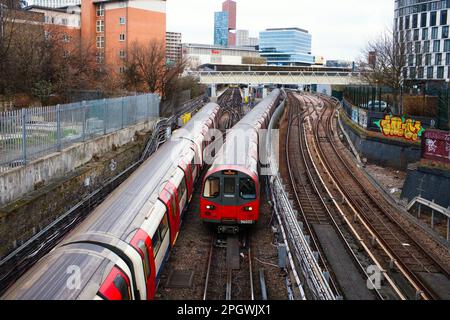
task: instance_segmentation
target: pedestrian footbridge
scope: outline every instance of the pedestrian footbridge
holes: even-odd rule
[[[366,84],[360,73],[351,72],[315,71],[228,71],[200,71],[198,72],[193,72],[192,75],[198,77],[201,83],[207,85],[231,84],[254,85],[269,85],[273,84],[286,85],[297,85],[301,84],[306,85],[312,84],[323,85],[359,85]]]

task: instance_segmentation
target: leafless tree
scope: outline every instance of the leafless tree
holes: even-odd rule
[[[377,39],[368,43],[362,54],[363,56],[358,63],[362,73],[363,78],[372,85],[376,85],[385,86],[393,89],[395,104],[399,106],[399,96],[403,83],[402,71],[406,63],[405,47],[403,43],[399,41],[398,35],[388,29],[380,35]],[[372,61],[369,61],[369,56],[372,55]]]
[[[142,91],[157,92],[165,99],[169,99],[176,89],[176,82],[185,69],[186,64],[185,60],[180,61],[172,65],[166,65],[166,52],[164,43],[154,40],[146,43],[142,43],[134,42],[127,53],[127,57],[124,63],[125,69],[123,75],[124,85],[137,91]]]

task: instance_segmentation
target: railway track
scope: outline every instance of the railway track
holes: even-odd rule
[[[338,192],[335,196],[340,196],[354,215],[351,219],[359,222],[361,233],[366,243],[370,243],[385,270],[391,270],[395,267],[413,290],[403,290],[403,294],[399,294],[401,298],[439,299],[440,295],[418,274],[441,274],[444,278],[449,279],[449,270],[429,252],[415,239],[415,235],[411,234],[397,221],[394,210],[378,193],[375,187],[366,182],[358,175],[356,166],[348,162],[343,156],[333,129],[333,120],[335,112],[335,105],[329,100],[325,100],[325,107],[314,123],[314,139],[315,149],[329,176]],[[405,287],[400,282],[397,287]]]
[[[237,235],[217,235],[215,232],[212,237],[211,245],[209,254],[208,263],[203,296],[203,300],[254,300],[253,270],[252,263],[252,258],[250,242],[250,236],[247,232]]]
[[[219,118],[219,127],[223,132],[227,129],[231,128],[240,120],[244,113],[242,106],[242,98],[241,93],[239,88],[229,88],[220,96],[217,103],[221,106]]]
[[[336,296],[352,299],[383,299],[378,290],[371,293],[365,287],[368,276],[365,269],[359,260],[343,232],[343,227],[338,215],[332,205],[326,203],[326,193],[321,187],[321,182],[314,170],[314,166],[308,152],[306,141],[306,131],[304,126],[305,122],[312,114],[317,112],[317,105],[322,105],[317,99],[304,95],[299,97],[290,92],[288,96],[289,106],[289,124],[286,139],[286,160],[291,184],[290,189],[293,194],[307,232],[310,236],[313,249],[318,252],[322,268],[331,275],[330,280],[330,285]],[[316,234],[316,230],[335,234],[337,239],[342,245],[337,247],[343,250],[339,254],[348,256],[345,263],[353,265],[341,268],[336,276],[332,267],[328,262],[319,239]],[[348,281],[345,275],[346,271],[360,274],[353,280],[356,284],[340,286],[340,282],[344,283]],[[357,284],[358,290],[354,289]]]

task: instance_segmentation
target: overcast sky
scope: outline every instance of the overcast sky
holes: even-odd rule
[[[312,55],[323,56],[327,60],[336,59],[354,60],[359,54],[367,41],[374,38],[385,29],[392,28],[394,9],[394,0],[254,0],[237,0],[237,28],[250,30],[250,36],[258,36],[259,32],[267,28],[282,27],[297,27],[309,30],[312,35]],[[214,11],[221,11],[221,0],[167,0],[167,31],[182,32],[183,42],[213,44],[214,24]]]

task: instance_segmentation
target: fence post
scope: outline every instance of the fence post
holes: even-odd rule
[[[23,165],[26,165],[27,159],[27,151],[26,147],[27,143],[26,136],[26,116],[27,110],[24,108],[22,108],[22,112],[21,116],[22,120],[22,149]]]
[[[121,97],[121,129],[125,128],[124,127],[124,97]]]
[[[59,103],[56,107],[57,117],[57,150],[58,152],[61,151],[61,143],[62,145],[61,138],[61,118],[60,111],[60,107]]]
[[[107,129],[107,103],[106,99],[103,99],[103,113],[104,129],[104,135],[106,135]]]
[[[84,143],[86,136],[86,119],[87,121],[86,112],[86,101],[82,101],[82,117],[83,121],[82,128],[82,140]]]

